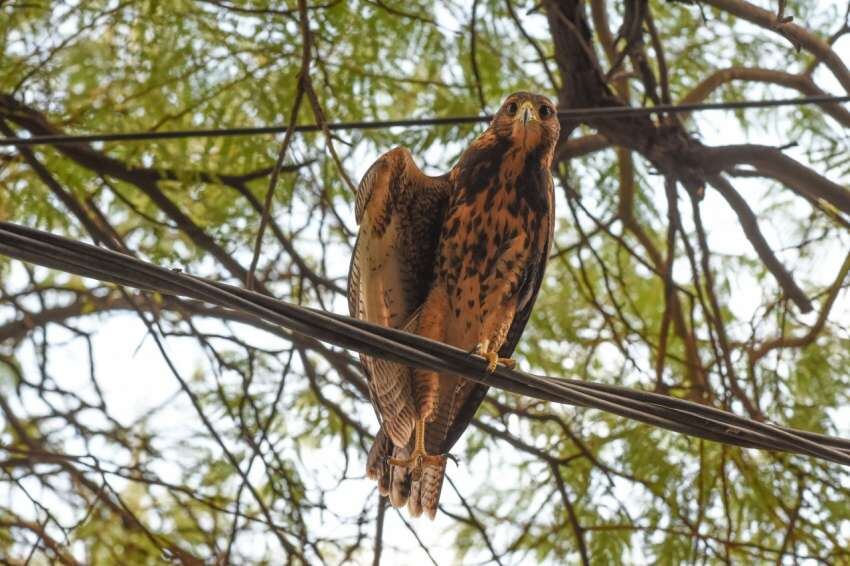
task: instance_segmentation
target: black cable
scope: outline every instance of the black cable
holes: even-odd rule
[[[599,108],[582,108],[562,110],[557,113],[561,120],[581,121],[600,118],[620,118],[658,114],[673,114],[719,110],[728,110],[845,103],[850,101],[850,95],[842,96],[824,95],[790,99],[658,105],[651,107],[636,107],[614,106]],[[285,132],[288,126],[262,126],[256,127],[140,132],[68,135],[64,134],[25,137],[13,137],[0,139],[0,146],[26,146],[80,143],[174,139],[181,138],[199,138],[245,136],[263,134],[276,134]],[[371,121],[360,121],[328,123],[327,128],[332,131],[381,129],[395,127],[443,126],[487,122],[492,119],[492,115]],[[301,133],[322,131],[320,124],[297,125],[294,130]]]
[[[0,253],[26,261],[101,280],[162,293],[187,297],[235,310],[339,346],[407,365],[455,373],[482,384],[546,400],[600,409],[670,430],[733,445],[803,454],[850,466],[850,440],[799,431],[741,417],[728,412],[676,398],[615,386],[529,374],[501,367],[492,375],[485,371],[486,362],[481,358],[445,344],[352,318],[298,306],[247,290],[162,268],[126,255],[15,224],[0,222]]]

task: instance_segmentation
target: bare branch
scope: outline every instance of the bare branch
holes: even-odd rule
[[[818,87],[810,76],[794,74],[776,70],[762,68],[742,67],[735,66],[724,69],[717,70],[697,84],[689,93],[680,100],[681,104],[699,103],[703,101],[722,85],[736,80],[772,84],[796,90],[808,96],[821,96],[829,94]],[[818,104],[825,112],[841,124],[850,127],[850,112],[840,104],[828,104]]]
[[[830,312],[840,291],[844,286],[844,282],[850,272],[850,254],[845,259],[832,285],[815,322],[809,330],[803,335],[795,337],[780,336],[767,340],[748,352],[749,363],[753,365],[771,351],[780,348],[802,348],[812,343],[821,334]]]
[[[797,305],[802,312],[808,312],[812,310],[812,304],[806,295],[795,282],[792,276],[778,260],[759,230],[757,218],[745,200],[726,179],[719,175],[709,177],[709,182],[714,186],[736,213],[739,219],[742,229],[768,270],[772,273],[782,289]]]
[[[793,159],[774,147],[750,144],[715,147],[704,147],[698,151],[699,158],[706,170],[714,172],[724,171],[742,164],[748,164],[762,175],[776,180],[803,196],[814,201],[822,201],[850,215],[850,190],[824,177]]]
[[[765,29],[779,33],[813,54],[824,62],[848,94],[850,94],[850,71],[840,56],[832,50],[831,46],[824,40],[803,27],[789,21],[780,21],[777,15],[743,0],[702,0],[702,2],[746,20]]]

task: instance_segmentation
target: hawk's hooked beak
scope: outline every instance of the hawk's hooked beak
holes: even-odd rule
[[[538,120],[535,114],[534,107],[531,101],[526,101],[521,104],[519,111],[517,115],[522,117],[523,125],[527,124],[530,120]]]

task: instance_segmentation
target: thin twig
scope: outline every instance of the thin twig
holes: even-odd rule
[[[289,123],[282,143],[269,181],[269,185],[265,196],[262,215],[255,242],[252,259],[248,271],[246,279],[246,286],[249,290],[254,288],[254,274],[258,264],[261,251],[263,235],[271,217],[271,211],[276,184],[288,149],[295,131],[296,120],[299,112],[304,93],[304,77],[309,73],[310,57],[310,46],[308,42],[309,34],[305,34],[302,49],[302,58],[296,86],[295,100],[291,110]],[[302,6],[304,0],[299,0],[299,11],[306,13],[306,7]],[[306,15],[302,15],[302,26],[306,24]]]

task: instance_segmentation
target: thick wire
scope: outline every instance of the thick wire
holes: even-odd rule
[[[637,107],[615,106],[596,108],[581,108],[561,110],[557,114],[562,121],[581,121],[604,118],[618,119],[655,114],[676,114],[720,110],[727,110],[833,104],[850,102],[850,95],[840,96],[823,95],[788,99],[657,105],[650,107]],[[0,139],[0,146],[27,146],[101,142],[129,141],[244,136],[263,134],[278,134],[286,131],[287,125],[276,126],[136,132],[93,134],[62,134],[25,137],[12,137]],[[396,127],[417,127],[455,125],[489,122],[493,115],[470,116],[372,121],[359,121],[328,123],[327,128],[332,131],[382,129]],[[293,131],[301,133],[322,131],[321,124],[296,125]]]
[[[618,386],[536,375],[500,367],[492,375],[486,371],[486,362],[480,357],[436,341],[340,315],[298,306],[251,291],[162,268],[129,256],[38,230],[0,221],[0,254],[36,264],[108,282],[197,300],[238,311],[298,333],[353,350],[411,366],[458,374],[482,384],[549,401],[599,409],[665,429],[732,445],[801,454],[850,466],[850,440],[826,436],[756,421],[711,407],[676,398]]]

